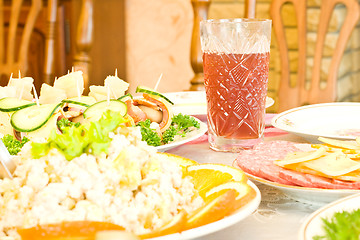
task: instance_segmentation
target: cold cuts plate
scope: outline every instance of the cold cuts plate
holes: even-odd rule
[[[332,189],[308,188],[307,187],[291,186],[278,183],[263,179],[264,178],[257,177],[250,174],[246,173],[249,178],[263,184],[274,187],[280,190],[287,196],[291,198],[300,202],[308,203],[309,204],[322,206],[329,203],[339,199],[356,193],[360,193],[360,190],[354,190]]]
[[[301,144],[285,141],[270,141],[259,144],[252,149],[240,152],[233,163],[233,166],[240,168],[252,179],[263,184],[277,188],[289,197],[299,201],[316,205],[323,205],[348,195],[356,193],[360,193],[360,183],[356,182],[354,183],[337,180],[328,179],[323,177],[310,174],[306,174],[291,170],[282,168],[274,164],[274,160],[283,159],[288,153],[298,151],[307,151],[312,148],[310,144]]]
[[[348,102],[338,102],[334,103],[328,103],[309,105],[292,109],[279,114],[272,119],[272,125],[280,129],[293,133],[302,137],[313,143],[317,142],[317,138],[320,136],[325,137],[341,139],[354,139],[360,136],[360,103]]]
[[[330,219],[333,215],[333,214],[337,212],[348,211],[352,211],[360,208],[360,194],[356,194],[351,196],[346,197],[329,204],[319,209],[309,216],[302,225],[299,234],[299,240],[313,240],[313,236],[324,235],[323,227],[323,223],[322,218]]]

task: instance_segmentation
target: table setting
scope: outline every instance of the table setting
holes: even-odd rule
[[[53,86],[43,84],[38,97],[31,77],[11,78],[0,97],[0,164],[1,172],[0,187],[0,239],[23,240],[38,238],[50,240],[62,239],[152,239],[156,240],[225,239],[330,239],[337,222],[344,222],[344,215],[356,220],[360,185],[360,125],[356,122],[359,103],[321,103],[294,108],[280,113],[267,113],[266,110],[274,104],[274,99],[267,96],[271,27],[271,19],[221,19],[201,21],[201,43],[203,52],[205,91],[188,91],[161,93],[157,90],[162,74],[154,88],[138,85],[134,94],[128,93],[129,84],[114,74],[105,78],[103,86],[89,86],[89,95],[84,95],[84,81],[81,71],[73,71],[56,79]],[[341,234],[357,234],[340,228]]]

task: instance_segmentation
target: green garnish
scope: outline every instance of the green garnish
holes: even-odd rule
[[[191,127],[200,128],[199,122],[194,118],[188,115],[184,115],[180,113],[172,118],[172,122],[170,127],[162,134],[161,138],[155,129],[150,128],[151,121],[148,119],[145,121],[140,122],[136,125],[141,127],[142,140],[147,142],[148,145],[155,146],[159,146],[173,141],[176,135],[179,135],[183,137],[189,132]]]
[[[64,126],[62,130],[62,134],[56,133],[56,130],[52,131],[48,140],[46,143],[39,143],[33,142],[31,151],[34,158],[39,158],[46,155],[51,148],[56,148],[69,160],[79,156],[84,153],[89,153],[94,155],[98,155],[101,153],[106,153],[111,142],[111,139],[108,134],[113,131],[122,123],[126,121],[120,113],[111,111],[106,111],[99,120],[78,126],[70,124],[70,126]]]
[[[142,140],[147,142],[148,145],[153,146],[157,146],[161,145],[161,138],[155,129],[150,128],[151,122],[149,119],[144,120],[146,121],[141,121],[136,125],[139,126],[140,126],[141,136],[142,134]]]
[[[324,239],[329,240],[358,240],[360,235],[360,208],[351,212],[345,211],[341,212],[337,212],[333,215],[331,219],[321,219],[323,220],[325,235],[320,236],[318,235],[313,237],[314,240],[320,240]]]
[[[20,151],[22,147],[23,147],[25,143],[29,141],[29,139],[25,137],[20,141],[16,139],[11,135],[7,134],[2,139],[3,142],[5,146],[8,150],[11,156],[12,155],[17,155]]]
[[[77,123],[72,122],[69,120],[65,118],[63,118],[58,121],[57,122],[57,126],[62,132],[64,128],[67,127],[73,126],[78,127],[80,126],[80,123],[79,122]]]

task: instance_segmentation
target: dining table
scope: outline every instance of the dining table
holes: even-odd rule
[[[301,202],[291,198],[278,189],[262,183],[254,181],[261,193],[261,202],[257,210],[249,216],[233,225],[222,230],[197,238],[197,240],[237,240],[241,239],[262,240],[289,240],[298,239],[298,233],[303,222],[315,211],[326,204],[317,202],[309,203]],[[224,152],[218,152],[209,148],[207,133],[199,138],[190,142],[171,149],[167,150],[168,153],[174,154],[194,160],[200,163],[217,163],[231,165],[240,153]],[[305,139],[292,133],[281,130],[274,127],[270,124],[266,124],[263,139],[265,141],[271,141],[282,140],[300,143],[308,143]],[[267,114],[267,119],[271,119],[275,114]],[[206,117],[202,117],[196,116],[206,123]]]

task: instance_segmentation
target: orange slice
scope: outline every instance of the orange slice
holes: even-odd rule
[[[86,221],[70,221],[56,224],[49,224],[39,225],[33,228],[21,229],[17,230],[20,235],[22,240],[40,239],[47,240],[71,239],[86,240],[94,240],[96,232],[100,231],[109,230],[124,230],[124,228],[120,226],[110,223],[106,222]]]
[[[253,199],[254,199],[256,195],[256,191],[247,184],[248,183],[242,182],[235,182],[231,181],[220,185],[213,188],[208,191],[205,196],[207,201],[214,199],[223,194],[227,191],[230,190],[234,190],[236,191],[236,195],[235,202],[232,206],[229,206],[230,210],[230,212],[233,212],[245,205]]]
[[[246,182],[247,178],[243,171],[239,169],[227,165],[219,164],[199,164],[187,166],[186,176],[187,175],[192,177],[192,181],[195,187],[198,191],[200,196],[204,199],[206,198],[205,194],[211,189],[219,185],[227,182],[232,181]]]
[[[187,167],[186,166],[198,164],[196,161],[186,158],[173,154],[163,152],[159,152],[156,154],[158,154],[165,157],[170,161],[172,161],[183,167]]]
[[[187,221],[186,223],[185,230],[201,226],[221,219],[228,215],[234,208],[236,201],[237,192],[234,190],[227,190],[226,192],[209,201],[207,201],[204,205],[188,215]]]
[[[186,213],[184,212],[180,212],[179,214],[175,216],[172,220],[165,224],[161,227],[159,229],[155,229],[155,230],[149,233],[140,235],[138,236],[142,239],[145,239],[157,237],[175,233],[180,232],[184,229],[186,222]]]

